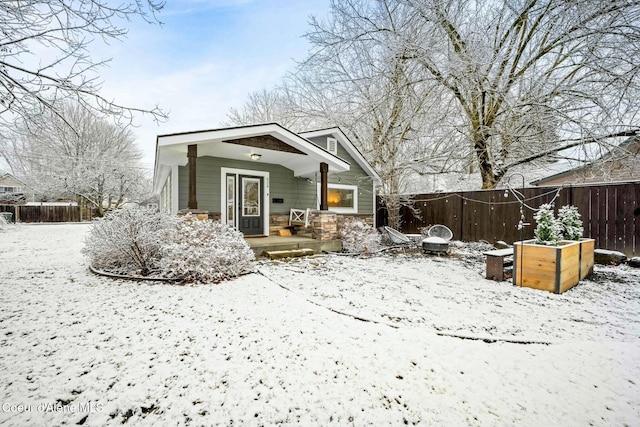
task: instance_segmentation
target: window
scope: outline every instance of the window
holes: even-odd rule
[[[160,199],[160,208],[163,212],[167,213],[171,213],[171,174],[169,174],[161,192]]]
[[[20,192],[21,188],[22,187],[4,186],[0,186],[0,193],[15,193]]]
[[[358,187],[354,185],[332,184],[328,184],[328,193],[327,198],[329,210],[330,210],[340,213],[358,213]],[[320,198],[320,191],[321,193],[320,185],[318,185],[318,201]]]
[[[260,194],[260,179],[256,178],[242,177],[242,183],[243,189],[242,202],[243,216],[260,216],[260,203],[261,199]]]
[[[327,138],[327,151],[328,151],[332,154],[337,155],[337,140],[334,138],[329,138],[331,137]]]
[[[235,215],[234,215],[236,207],[235,201],[236,187],[235,180],[237,175],[231,174],[227,174],[226,179],[227,184],[226,189],[227,219],[227,224],[234,225],[235,223]]]

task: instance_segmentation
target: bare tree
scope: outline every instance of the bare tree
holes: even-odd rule
[[[514,0],[492,1],[466,0],[401,0],[416,11],[421,36],[417,44],[407,47],[423,68],[426,78],[432,82],[432,93],[441,100],[440,110],[447,112],[443,119],[430,125],[449,130],[445,136],[458,153],[472,153],[482,178],[483,188],[494,188],[511,167],[551,156],[569,148],[595,143],[607,149],[620,137],[637,134],[639,64],[636,59],[640,51],[640,2],[632,0],[609,2],[586,0],[575,2],[559,0]]]
[[[636,0],[570,2],[562,0],[346,0],[332,2],[328,21],[312,20],[308,37],[313,47],[308,57],[289,81],[289,90],[299,95],[296,104],[308,113],[342,125],[359,144],[390,186],[385,192],[391,194],[403,185],[393,182],[407,178],[407,171],[416,170],[422,173],[439,173],[451,171],[479,172],[484,188],[494,188],[512,167],[565,157],[568,149],[596,145],[601,148],[584,152],[607,152],[625,137],[639,134],[637,120],[640,106],[638,89],[640,42],[640,2]]]
[[[148,186],[149,181],[140,164],[142,154],[135,145],[130,131],[93,115],[93,113],[79,105],[66,104],[62,109],[63,120],[56,112],[48,111],[36,122],[24,127],[20,137],[14,140],[11,145],[6,145],[3,153],[15,173],[42,197],[72,196],[84,200],[97,209],[100,216],[104,207],[120,207],[123,203],[132,199],[140,200],[144,193],[148,194]]]
[[[339,126],[351,137],[382,178],[383,184],[381,191],[389,211],[389,222],[396,227],[400,224],[399,213],[408,168],[417,148],[422,153],[428,143],[419,144],[424,114],[432,100],[428,95],[428,88],[424,83],[419,64],[407,53],[407,47],[415,44],[419,35],[411,30],[413,17],[409,8],[394,0],[374,1],[348,0],[331,2],[331,17],[326,21],[312,19],[308,38],[312,44],[312,50],[295,72],[287,76],[286,84],[296,100],[295,104],[308,115]]]
[[[394,215],[402,201],[400,197],[412,171],[431,174],[453,171],[479,173],[483,188],[494,188],[511,168],[566,156],[567,150],[596,145],[601,153],[610,151],[622,138],[639,134],[638,117],[639,110],[640,0],[603,1],[599,0],[333,0],[327,20],[312,19],[308,37],[313,47],[296,71],[286,76],[282,88],[287,98],[287,114],[311,116],[315,122],[341,126],[383,177],[383,191]],[[399,218],[392,215],[391,222],[395,225]]]
[[[227,116],[227,121],[222,124],[226,126],[235,126],[268,123],[278,123],[287,128],[296,131],[309,130],[312,125],[312,119],[307,116],[297,107],[284,86],[280,86],[269,90],[265,89],[249,93],[248,99],[240,109],[235,108],[231,108]]]
[[[137,15],[150,22],[156,20],[156,13],[160,11],[164,4],[153,0],[112,3],[105,0],[30,0],[26,1],[1,1],[0,7],[0,132],[12,127],[16,122],[30,122],[47,111],[65,120],[62,108],[64,101],[70,100],[98,112],[131,122],[134,112],[150,113],[157,119],[165,119],[165,114],[156,107],[151,109],[142,109],[123,106],[101,96],[98,69],[107,62],[91,58],[88,48],[98,38],[106,42],[122,38],[128,32],[120,24]]]

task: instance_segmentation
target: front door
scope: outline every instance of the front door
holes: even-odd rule
[[[239,175],[239,196],[237,205],[238,211],[238,220],[237,227],[244,235],[262,235],[264,232],[264,192],[263,177],[257,176]]]

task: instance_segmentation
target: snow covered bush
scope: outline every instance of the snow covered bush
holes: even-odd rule
[[[368,252],[375,250],[381,246],[381,239],[379,234],[374,228],[363,222],[353,219],[348,219],[340,230],[339,235],[342,241],[344,251],[357,253]]]
[[[219,282],[252,270],[254,254],[244,239],[242,234],[231,227],[217,222],[196,220],[190,214],[180,219],[148,209],[135,208],[115,210],[104,217],[95,221],[89,232],[83,252],[90,257],[93,266],[108,272],[144,276],[152,275],[187,282]]]
[[[559,209],[558,215],[558,219],[561,229],[561,233],[564,240],[579,240],[582,238],[584,230],[580,214],[576,206],[566,205]]]
[[[167,242],[162,249],[161,267],[165,276],[175,278],[185,282],[215,283],[238,276],[244,273],[252,271],[255,256],[241,233],[230,226],[218,222],[197,220],[188,215],[178,221],[170,234]]]
[[[167,215],[145,208],[134,208],[130,209],[120,209],[109,212],[105,217],[96,219],[92,225],[85,242],[83,253],[89,256],[94,267],[116,273],[135,274],[146,276],[158,269],[162,246],[173,219]]]
[[[6,229],[8,225],[8,223],[5,219],[3,215],[0,215],[0,231],[4,231],[4,229]]]
[[[560,224],[555,218],[552,205],[548,204],[542,204],[535,215],[537,226],[534,233],[536,240],[536,244],[555,246],[562,239],[561,228]]]

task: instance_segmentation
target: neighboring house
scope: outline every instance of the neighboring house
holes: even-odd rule
[[[343,216],[355,216],[375,225],[375,187],[381,183],[379,176],[339,128],[332,128],[300,133],[295,133],[275,123],[163,135],[157,136],[154,178],[154,193],[159,195],[159,206],[162,211],[175,214],[181,211],[205,212],[211,218],[233,225],[246,235],[267,235],[288,220],[291,209],[329,210]]]
[[[139,206],[150,209],[157,210],[158,210],[159,206],[159,200],[158,196],[154,195],[146,199],[139,203]]]
[[[53,207],[64,207],[68,206],[70,207],[74,207],[78,206],[78,203],[74,201],[65,201],[45,202],[39,201],[37,202],[29,202],[25,203],[25,206],[30,206]]]
[[[132,201],[123,203],[122,207],[126,208],[135,207],[141,207],[150,209],[155,210],[159,210],[159,198],[156,194],[144,200],[139,202]]]
[[[21,203],[29,202],[34,200],[34,192],[20,180],[9,173],[0,176],[0,203]]]
[[[587,184],[621,182],[629,182],[640,181],[640,136],[636,136],[628,139],[610,152],[604,155],[599,159],[586,165],[565,171],[531,182],[532,185],[541,186],[560,186],[564,184]]]

